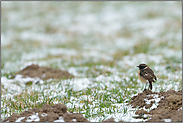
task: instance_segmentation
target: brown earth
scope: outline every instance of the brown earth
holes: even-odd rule
[[[154,98],[151,94],[156,94],[159,96],[155,99],[159,98],[160,100],[158,103],[158,107],[151,110],[148,112],[143,109],[140,109],[135,112],[135,114],[139,115],[138,119],[140,117],[146,119],[147,117],[145,118],[143,116],[144,114],[151,115],[149,116],[148,117],[150,119],[145,122],[164,122],[164,119],[171,119],[171,122],[182,122],[182,110],[179,109],[182,107],[182,90],[175,92],[177,91],[171,90],[166,91],[168,92],[163,92],[163,91],[159,93],[157,92],[153,92],[149,90],[147,90],[140,93],[138,93],[138,95],[131,98],[131,102],[127,103],[130,105],[135,108],[136,107],[138,106],[140,108],[145,107],[145,109],[147,109],[151,107],[155,102],[154,100],[150,101],[150,104],[147,104],[145,100],[147,99],[149,100]]]
[[[16,73],[16,74],[20,74],[24,76],[22,77],[26,77],[28,76],[33,78],[36,77],[43,79],[48,79],[52,78],[57,79],[66,79],[73,78],[74,76],[70,74],[66,71],[58,70],[60,69],[55,69],[48,67],[41,67],[37,65],[33,64],[29,66],[28,66],[22,70]]]

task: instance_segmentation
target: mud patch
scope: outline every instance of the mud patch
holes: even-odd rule
[[[57,79],[66,79],[73,78],[74,76],[70,74],[66,71],[58,70],[60,69],[55,69],[48,67],[40,67],[37,65],[33,64],[29,66],[28,66],[22,70],[16,73],[19,74],[23,75],[23,77],[27,77],[28,76],[32,78],[39,77],[37,78],[44,79],[48,79],[52,78]]]
[[[131,98],[133,100],[127,104],[130,105],[134,108],[137,107],[141,108],[134,113],[138,115],[139,115],[138,118],[140,117],[146,119],[142,116],[145,114],[147,114],[149,119],[145,122],[163,122],[167,120],[167,119],[172,122],[182,122],[182,108],[181,110],[182,104],[182,90],[178,91],[177,92],[173,90],[168,90],[167,92],[163,92],[157,93],[159,92],[153,92],[149,90],[145,90],[147,91],[143,91],[143,93],[139,93],[139,94]],[[150,109],[149,111],[147,110]]]

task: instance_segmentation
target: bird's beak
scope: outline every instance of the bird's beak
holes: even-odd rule
[[[138,67],[140,66],[135,66]]]

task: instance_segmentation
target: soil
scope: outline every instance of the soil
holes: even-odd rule
[[[33,64],[29,66],[28,66],[22,70],[16,73],[16,74],[20,74],[24,76],[22,77],[26,77],[28,76],[32,78],[39,77],[37,78],[44,79],[48,79],[52,78],[57,79],[66,79],[73,78],[74,76],[70,74],[66,71],[58,70],[60,69],[55,69],[48,67],[41,67],[37,65]]]
[[[140,115],[138,116],[145,119],[148,117],[141,117],[145,114],[147,114],[149,119],[145,122],[164,122],[164,119],[171,119],[171,122],[182,122],[182,110],[179,109],[182,107],[182,90],[175,92],[177,91],[171,90],[166,91],[168,92],[163,92],[163,91],[159,93],[157,92],[153,92],[149,90],[147,90],[140,93],[138,93],[138,95],[131,98],[131,102],[129,102],[129,106],[130,105],[135,108],[136,107],[142,108],[145,107],[145,109],[148,109],[156,102],[152,99],[158,99],[159,97],[160,101],[159,100],[158,104],[157,108],[155,108],[151,109],[148,113],[146,110],[142,109],[137,110],[135,113],[135,114]],[[146,99],[148,99],[150,103],[148,105]],[[155,95],[155,94],[159,96],[157,97],[155,97],[151,95]]]

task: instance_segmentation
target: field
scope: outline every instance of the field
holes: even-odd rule
[[[124,2],[118,1],[114,2],[108,1],[104,2],[100,1],[94,2],[64,2],[22,2],[2,2],[1,29],[1,120],[5,119],[14,113],[19,113],[35,107],[40,108],[45,104],[53,105],[59,103],[63,103],[68,107],[68,111],[80,113],[90,121],[97,122],[105,120],[112,117],[117,121],[123,121],[134,122],[142,120],[132,118],[135,110],[125,104],[129,102],[133,96],[143,91],[145,84],[141,83],[137,74],[139,68],[135,67],[141,63],[147,63],[154,71],[158,79],[156,83],[153,83],[153,87],[152,91],[156,92],[165,91],[172,89],[177,91],[182,89],[182,10],[181,1],[171,2],[164,1],[158,2]],[[40,80],[37,78],[23,78],[14,75],[19,71],[31,64],[36,64],[43,66],[64,70],[75,76],[75,78],[69,79],[56,79]],[[28,80],[33,82],[27,85]],[[37,84],[37,80],[42,81]]]

